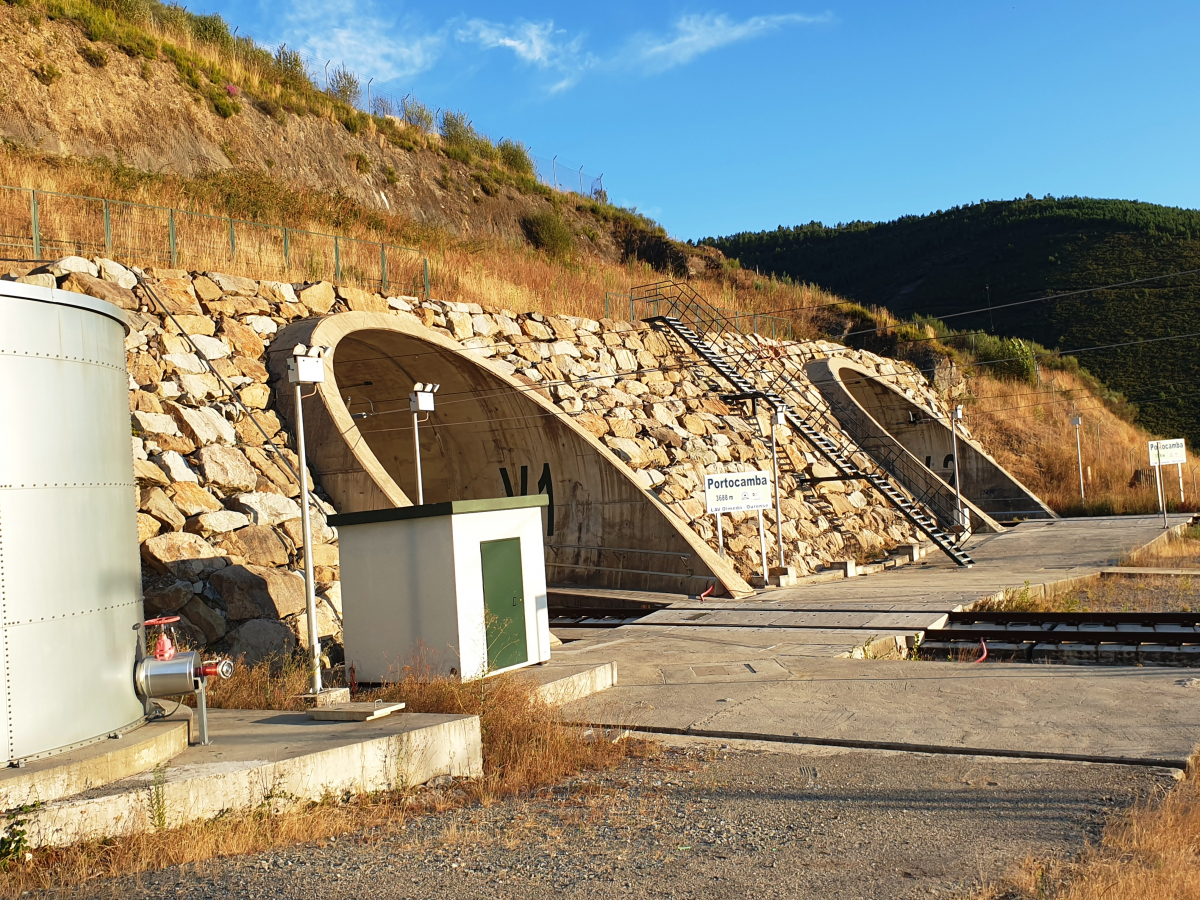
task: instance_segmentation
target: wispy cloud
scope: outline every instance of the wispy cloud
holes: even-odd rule
[[[431,31],[422,29],[417,22],[391,12],[377,12],[374,3],[357,3],[352,0],[301,0],[294,4],[285,19],[285,38],[292,47],[314,58],[344,62],[349,69],[381,81],[410,77],[432,69],[442,56],[447,42],[446,26]]]
[[[586,32],[570,33],[551,20],[496,22],[481,18],[452,18],[432,27],[394,7],[375,0],[295,0],[282,19],[283,28],[278,37],[314,59],[339,61],[361,75],[383,81],[407,79],[435,68],[458,45],[511,53],[519,63],[546,74],[544,89],[551,93],[566,91],[591,72],[635,72],[655,74],[688,64],[703,55],[735,43],[751,40],[789,27],[831,22],[831,14],[812,15],[795,13],[757,16],[739,20],[722,13],[687,14],[677,18],[663,33],[638,32],[606,51],[594,52],[586,48]]]
[[[502,49],[511,51],[521,61],[532,66],[557,73],[559,80],[549,87],[551,91],[561,91],[577,83],[584,73],[597,64],[597,59],[583,48],[584,37],[582,33],[568,39],[566,30],[557,28],[552,20],[537,22],[519,21],[512,24],[496,23],[477,18],[468,21],[457,30],[456,37],[460,42],[474,44],[485,50]]]
[[[741,21],[734,21],[727,14],[686,15],[678,19],[667,36],[656,36],[643,33],[635,36],[630,42],[631,55],[650,71],[663,71],[688,63],[700,55],[734,43],[758,37],[791,25],[817,24],[832,21],[829,13],[818,15],[789,14],[757,16]]]

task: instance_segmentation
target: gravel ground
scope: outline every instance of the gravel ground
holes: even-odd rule
[[[503,898],[587,897],[720,898],[903,898],[957,895],[1015,868],[1029,854],[1074,853],[1099,836],[1107,817],[1175,782],[1169,772],[1127,767],[899,754],[786,752],[695,743],[669,749],[653,760],[630,760],[614,771],[584,775],[538,797],[420,817],[393,831],[342,835],[339,839],[90,886],[86,896],[194,900],[202,898]]]

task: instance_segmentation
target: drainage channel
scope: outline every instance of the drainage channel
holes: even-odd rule
[[[958,658],[967,653],[979,654],[981,642],[987,648],[988,658],[997,661],[1049,661],[1119,665],[1156,665],[1189,666],[1200,665],[1200,612],[1102,612],[1068,613],[993,612],[951,612],[944,627],[925,629],[920,648],[922,657],[935,659]]]

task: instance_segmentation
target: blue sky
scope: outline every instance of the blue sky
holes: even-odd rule
[[[188,8],[217,13],[264,44],[286,43],[317,59],[343,62],[377,90],[416,96],[431,107],[462,109],[492,138],[516,137],[541,156],[565,159],[603,177],[612,201],[647,212],[681,239],[817,221],[884,220],[979,200],[1050,194],[1127,198],[1188,207],[1200,207],[1200,174],[1196,162],[1200,125],[1199,3],[1009,2],[900,3],[817,0],[807,6],[767,0],[736,4],[637,3],[620,0],[599,5],[527,2],[500,5],[454,0],[432,3],[325,0],[209,0]]]

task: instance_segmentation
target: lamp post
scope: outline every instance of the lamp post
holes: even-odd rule
[[[969,522],[964,514],[962,502],[958,451],[957,446],[957,423],[963,419],[963,404],[958,404],[953,407],[950,416],[950,426],[952,433],[952,444],[954,468],[954,483],[956,498],[956,525],[964,536],[968,531]]]
[[[421,461],[421,453],[419,441],[419,412],[431,413],[434,409],[434,395],[440,388],[440,384],[418,382],[414,385],[414,389],[409,398],[410,408],[413,419],[415,463],[416,469],[417,505],[424,505],[422,466]]]
[[[1077,452],[1077,457],[1081,502],[1086,503],[1084,492],[1084,480],[1082,462],[1081,450],[1080,427],[1082,423],[1082,418],[1081,414],[1075,414],[1070,421],[1076,430]]]
[[[311,548],[310,500],[303,416],[303,399],[316,393],[316,388],[308,395],[302,394],[303,386],[321,384],[324,380],[324,357],[330,348],[324,347],[306,348],[302,343],[294,347],[292,356],[287,360],[288,381],[295,385],[296,431],[299,462],[303,551],[307,617],[312,669],[312,693],[317,696],[322,690],[320,656],[321,652],[316,611],[314,575]]]
[[[777,534],[779,565],[781,569],[785,567],[782,527],[781,502],[779,479],[779,470],[777,450],[776,428],[786,424],[786,406],[771,410],[771,443]]]

